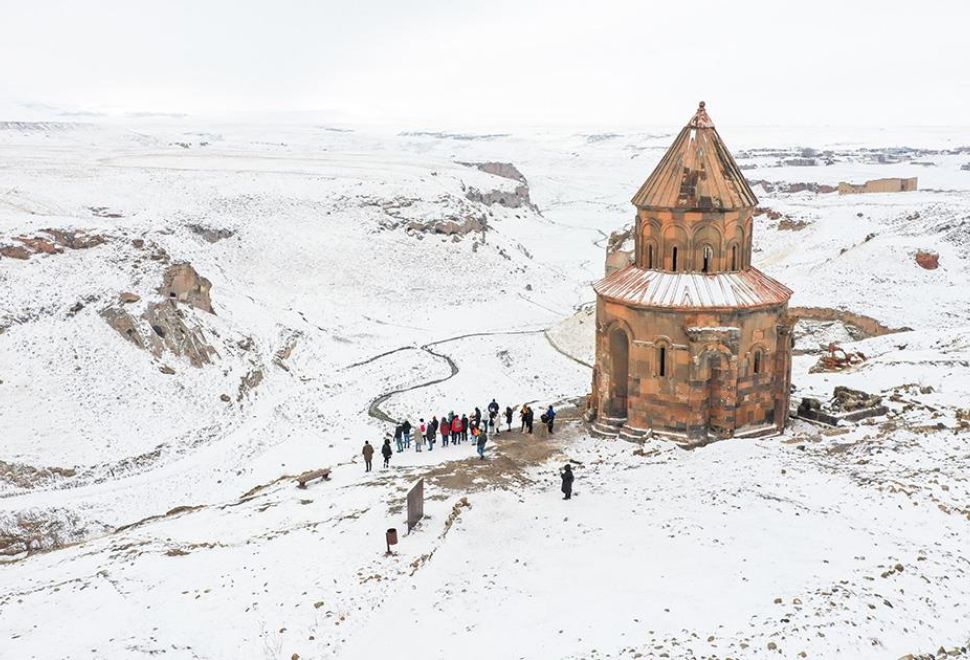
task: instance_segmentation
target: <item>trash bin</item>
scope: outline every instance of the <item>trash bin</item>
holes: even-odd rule
[[[396,545],[398,542],[397,532],[396,528],[389,528],[386,532],[387,555],[392,555],[391,546]]]

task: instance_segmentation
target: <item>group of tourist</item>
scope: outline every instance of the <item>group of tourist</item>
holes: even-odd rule
[[[487,419],[478,406],[472,413],[459,416],[452,411],[440,417],[434,416],[428,421],[421,417],[416,428],[407,418],[396,426],[392,437],[386,438],[382,447],[383,466],[387,468],[395,450],[392,446],[392,439],[399,454],[414,445],[416,452],[422,452],[426,446],[428,451],[432,451],[440,438],[441,448],[471,441],[483,460],[489,433],[500,434],[503,415],[507,433],[511,431],[515,410],[507,405],[503,411],[494,397],[487,407]],[[534,410],[527,404],[523,404],[518,412],[521,432],[533,434]],[[553,432],[556,412],[550,404],[539,420],[547,427],[549,433]],[[374,448],[367,440],[362,450],[366,471],[371,471]]]

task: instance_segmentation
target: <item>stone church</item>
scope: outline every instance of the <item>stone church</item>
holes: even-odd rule
[[[596,432],[632,438],[642,437],[651,432],[694,445],[721,438],[775,434],[783,431],[788,415],[792,349],[791,324],[787,312],[791,290],[751,266],[753,212],[758,200],[719,135],[702,104],[631,201],[636,208],[634,262],[596,282],[596,361],[590,405]]]

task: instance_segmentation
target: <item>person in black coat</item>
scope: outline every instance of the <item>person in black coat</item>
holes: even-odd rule
[[[404,446],[405,449],[409,449],[411,444],[411,440],[412,426],[409,420],[405,420],[401,426]]]
[[[562,481],[561,489],[564,495],[563,499],[567,500],[571,499],[572,489],[574,478],[570,465],[566,464],[564,468],[560,473]]]
[[[510,433],[511,429],[511,425],[514,412],[511,406],[507,406],[505,410],[505,416],[507,427],[507,429]]]
[[[390,442],[390,438],[384,440],[385,441],[381,451],[384,459],[383,467],[385,468],[389,467],[389,461],[393,453]]]

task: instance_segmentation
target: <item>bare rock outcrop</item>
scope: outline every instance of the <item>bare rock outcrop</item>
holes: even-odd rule
[[[427,222],[415,221],[409,222],[408,231],[414,233],[429,233],[450,236],[463,236],[473,232],[484,232],[488,226],[485,216],[479,217],[468,216],[463,219],[455,218],[449,218],[441,220],[432,220]]]
[[[20,260],[26,260],[30,258],[31,252],[26,248],[22,246],[0,246],[0,256]]]
[[[491,206],[495,204],[509,208],[519,208],[523,207],[535,209],[535,205],[531,202],[529,186],[525,177],[512,163],[498,162],[482,162],[478,163],[462,162],[461,165],[472,167],[492,175],[516,181],[518,184],[513,191],[496,190],[488,191],[481,191],[473,187],[467,188],[465,196],[470,201]]]
[[[235,231],[227,229],[216,229],[198,224],[190,224],[186,227],[194,233],[200,236],[209,243],[214,243],[231,237],[235,235]]]
[[[0,556],[14,557],[52,550],[81,541],[92,531],[76,514],[65,509],[52,509],[46,510],[31,509],[0,514]]]
[[[923,268],[929,270],[936,270],[939,266],[939,255],[937,252],[928,250],[918,250],[915,256],[916,263]]]
[[[184,312],[173,302],[166,301],[149,305],[141,315],[136,317],[120,307],[108,307],[100,312],[101,317],[124,338],[158,358],[165,352],[188,358],[192,366],[199,367],[211,363],[216,351],[208,342],[204,332],[198,325],[186,323]]]
[[[21,235],[14,238],[22,245],[0,245],[0,256],[25,260],[36,254],[46,254],[50,255],[63,253],[65,248],[74,250],[91,248],[106,242],[106,237],[96,234],[91,234],[78,230],[61,230],[48,228],[41,231],[50,237]]]
[[[208,341],[203,330],[178,303],[183,303],[212,314],[210,294],[211,284],[206,278],[200,276],[189,263],[171,265],[164,273],[162,286],[159,290],[166,300],[148,305],[140,316],[134,316],[122,306],[136,302],[139,296],[129,293],[120,294],[117,305],[109,306],[100,312],[101,317],[124,338],[158,358],[164,353],[187,357],[193,366],[198,367],[211,363],[217,351]]]
[[[60,479],[74,477],[76,473],[76,468],[46,467],[37,467],[20,463],[10,463],[0,460],[0,482],[7,483],[19,488],[29,489],[50,484]]]
[[[57,244],[64,247],[75,250],[82,249],[88,249],[105,243],[108,239],[104,236],[99,234],[90,234],[86,232],[78,230],[61,230],[49,228],[43,231],[52,236]]]
[[[459,164],[470,167],[473,167],[489,174],[518,181],[521,183],[528,183],[523,174],[511,163],[503,162],[460,162]]]
[[[211,288],[211,282],[207,279],[200,276],[189,263],[179,263],[171,266],[165,271],[163,278],[163,284],[159,291],[165,298],[177,302],[182,302],[207,312],[213,313],[209,292]]]

